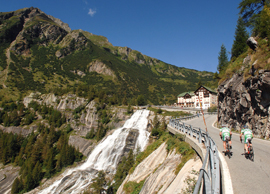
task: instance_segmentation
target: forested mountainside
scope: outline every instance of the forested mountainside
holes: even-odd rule
[[[0,12],[0,94],[1,100],[11,98],[14,100],[19,99],[33,91],[38,91],[42,93],[47,93],[51,92],[57,95],[62,95],[68,93],[74,93],[78,96],[90,98],[100,95],[111,99],[111,104],[136,104],[136,100],[139,96],[143,97],[145,104],[154,104],[173,103],[179,93],[195,89],[198,82],[211,87],[215,86],[212,72],[203,72],[174,66],[153,58],[144,55],[138,51],[125,47],[117,47],[108,42],[107,38],[93,34],[80,30],[71,30],[68,25],[53,17],[46,14],[37,8],[32,7],[10,12]]]

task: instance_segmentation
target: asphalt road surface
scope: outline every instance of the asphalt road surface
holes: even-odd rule
[[[253,138],[252,143],[254,150],[254,162],[248,159],[246,159],[244,155],[240,155],[244,152],[244,143],[241,143],[239,139],[239,134],[233,132],[232,139],[232,149],[233,155],[229,160],[228,156],[224,156],[229,168],[229,171],[231,176],[234,194],[270,194],[270,141],[256,138]],[[215,142],[220,152],[224,150],[222,142],[219,136],[219,130],[211,125],[216,121],[216,115],[205,115],[207,129],[210,135]],[[190,124],[195,127],[199,127],[205,130],[204,122],[202,115],[201,117],[186,121],[182,121],[185,123]]]

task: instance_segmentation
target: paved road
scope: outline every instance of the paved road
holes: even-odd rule
[[[232,138],[232,149],[233,155],[230,160],[226,155],[225,159],[228,165],[232,181],[234,193],[237,194],[265,194],[270,193],[270,141],[263,140],[255,138],[252,141],[254,149],[255,157],[253,162],[245,158],[244,155],[240,155],[244,152],[244,144],[239,141],[239,134],[233,133]],[[208,131],[210,135],[216,143],[220,152],[224,151],[223,150],[223,145],[221,140],[219,136],[219,130],[211,125],[216,121],[216,115],[206,115],[205,118],[207,126]],[[190,124],[195,127],[200,127],[205,130],[204,124],[202,116],[198,118],[192,119],[193,120],[184,121],[185,123]]]

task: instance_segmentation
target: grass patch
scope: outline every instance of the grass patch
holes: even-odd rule
[[[124,190],[126,193],[127,194],[139,194],[141,190],[142,186],[143,187],[145,180],[142,181],[138,183],[136,182],[127,182],[124,186]]]
[[[188,116],[192,115],[183,111],[170,111],[162,110],[162,111],[161,115],[164,116],[180,117],[181,116]],[[158,108],[149,107],[148,110],[152,111],[156,113],[160,114],[160,110],[162,109]]]
[[[196,155],[196,153],[189,144],[183,141],[184,139],[185,138],[181,135],[179,136],[174,136],[170,137],[167,141],[167,151],[171,151],[175,149],[176,149],[177,153],[181,154],[182,155],[181,159],[181,163],[177,166],[175,173],[177,175],[184,165],[188,160],[194,158]]]
[[[222,72],[220,72],[219,76],[221,79],[219,80],[219,84],[220,84],[227,79],[230,79],[233,75],[235,73],[241,74],[244,76],[244,80],[246,80],[252,76],[250,72],[251,68],[254,63],[255,75],[257,75],[259,70],[262,69],[266,70],[270,70],[270,55],[269,53],[270,49],[268,41],[265,39],[258,39],[257,42],[258,42],[258,46],[256,50],[257,51],[254,51],[250,48],[233,61],[230,61],[230,62],[227,68]],[[243,63],[245,58],[248,56],[250,56],[250,61],[247,63]]]
[[[185,154],[187,155],[182,155],[181,162],[177,167],[175,172],[176,176],[180,171],[186,162],[191,159],[196,157],[196,153],[191,147],[190,150]]]

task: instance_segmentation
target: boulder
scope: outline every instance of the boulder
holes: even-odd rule
[[[258,45],[257,41],[252,37],[249,37],[247,41],[247,45],[253,50],[257,50],[256,49]]]

